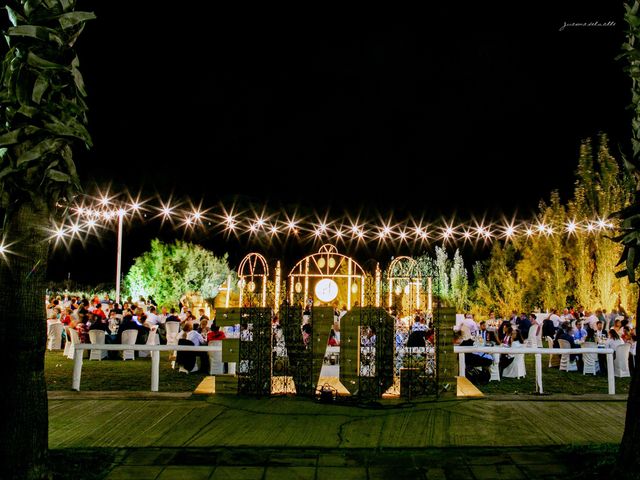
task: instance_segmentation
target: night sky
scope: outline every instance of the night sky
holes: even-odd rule
[[[602,2],[590,9],[581,2],[562,2],[562,9],[530,5],[505,8],[483,4],[450,10],[378,12],[378,18],[348,17],[341,11],[316,12],[219,10],[200,2],[165,8],[153,2],[80,1],[79,7],[97,13],[78,43],[78,53],[89,94],[90,130],[96,146],[89,152],[78,152],[77,163],[86,189],[111,183],[112,189],[203,200],[205,204],[248,202],[273,209],[297,204],[304,210],[393,214],[401,220],[410,214],[431,219],[445,216],[498,218],[503,214],[528,218],[540,200],[557,188],[565,199],[572,191],[580,141],[601,131],[609,134],[614,152],[627,149],[630,126],[630,84],[617,57],[624,38],[623,7],[616,2]],[[114,235],[54,253],[49,272],[52,279],[70,278],[83,282],[113,281]],[[292,264],[299,254],[310,253],[311,246],[256,246],[201,233],[192,238],[219,253],[230,251],[232,263],[256,248]],[[124,270],[155,236],[170,240],[183,235],[153,223],[128,227],[125,238]],[[616,26],[560,28],[567,22],[611,22]],[[363,262],[374,254],[370,251],[352,251]]]

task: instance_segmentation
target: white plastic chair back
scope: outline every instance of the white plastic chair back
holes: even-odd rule
[[[596,365],[597,359],[597,354],[591,353],[586,353],[582,355],[583,359],[583,375],[589,374],[596,375],[597,371]],[[582,346],[582,348],[597,348],[597,344],[594,342],[585,342]]]
[[[138,331],[136,330],[127,330],[122,333],[122,345],[134,345],[137,339]],[[135,360],[135,350],[123,350],[123,360]]]
[[[614,375],[617,377],[630,377],[629,365],[628,360],[631,345],[629,343],[625,343],[616,347],[615,351],[614,370]]]
[[[72,345],[70,333],[70,329],[68,326],[64,326],[64,328],[66,339],[65,345],[63,353],[64,356],[70,358],[69,353],[72,347]]]
[[[74,359],[75,353],[75,345],[80,344],[81,342],[78,332],[75,329],[69,328],[69,332],[71,341],[71,344],[68,356],[69,359]]]
[[[549,357],[549,361],[548,368],[551,368],[555,366],[558,366],[558,355],[554,354],[550,354]],[[546,339],[548,348],[554,348],[553,341],[553,340],[550,336],[546,336]]]
[[[101,330],[90,330],[89,335],[90,340],[91,344],[100,345],[105,345],[105,332]],[[108,352],[105,350],[91,350],[90,353],[89,360],[99,360],[99,361],[108,356]]]
[[[502,376],[504,378],[521,378],[526,376],[525,358],[525,354],[514,354],[514,359],[512,363],[504,369]],[[517,351],[517,348],[514,348],[514,351]]]
[[[178,345],[178,336],[180,323],[172,321],[170,322],[165,322],[166,333],[167,343],[169,345]]]
[[[157,334],[157,326],[153,326],[150,330],[147,339],[146,345],[159,345],[160,341],[159,334]],[[139,351],[137,355],[141,358],[145,358],[150,356],[150,352],[144,351]]]
[[[559,370],[568,372],[577,370],[577,366],[571,362],[569,353],[561,354],[561,358]],[[560,348],[565,349],[571,349],[571,344],[567,341],[559,338],[558,342]]]
[[[538,337],[537,335],[538,325],[534,323],[530,328],[528,334],[528,336],[525,343],[525,346],[533,348],[538,348]]]
[[[208,342],[208,346],[215,346],[216,350],[212,351],[208,351],[209,363],[210,368],[209,375],[223,375],[222,349],[222,340],[215,340]]]
[[[48,333],[48,350],[60,350],[61,348],[62,337],[62,333],[64,326],[62,323],[54,323],[49,326]]]

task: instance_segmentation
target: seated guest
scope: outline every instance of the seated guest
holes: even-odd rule
[[[155,306],[151,306],[149,310],[149,312],[146,317],[146,321],[149,325],[150,326],[159,326],[163,321],[162,317],[158,316],[156,312],[156,308]]]
[[[195,361],[196,356],[200,358],[200,370],[207,372],[209,369],[209,358],[207,352],[178,352],[176,362],[184,367],[188,371],[192,371],[193,367],[191,369],[187,368],[191,363],[191,357]],[[199,333],[193,329],[193,325],[191,322],[187,322],[183,327],[183,331],[178,342],[179,345],[190,344],[197,346],[207,345],[206,339]]]
[[[528,338],[529,330],[532,325],[528,315],[523,312],[520,317],[516,322],[516,324],[522,338]]]
[[[219,340],[224,340],[226,337],[225,333],[221,330],[219,326],[215,325],[213,325],[210,330],[207,334],[207,342]]]
[[[493,356],[486,354],[473,352],[475,353],[465,353],[465,375],[473,384],[486,384],[489,380],[490,376],[489,369],[493,362]],[[467,346],[473,346],[473,339],[469,338],[465,340],[462,339],[462,333],[459,331],[453,334],[454,345]]]
[[[599,321],[596,322],[596,328],[594,332],[594,335],[597,342],[604,342],[608,336],[607,332],[604,328],[603,322],[599,320]]]
[[[580,320],[576,320],[574,329],[572,331],[572,335],[574,339],[574,340],[579,342],[583,340],[586,336],[587,332],[586,331],[582,325],[582,321]]]
[[[547,318],[543,320],[542,327],[542,337],[544,338],[549,337],[554,338],[557,330],[552,319],[548,316]]]
[[[105,332],[106,333],[108,329],[108,321],[105,316],[105,318],[104,318],[99,315],[95,314],[94,310],[93,317],[89,330],[101,330]]]
[[[102,306],[99,302],[95,307],[91,313],[98,316],[102,319],[106,319],[106,315],[104,311],[102,310]]]
[[[507,319],[500,324],[497,335],[498,335],[499,343],[503,341],[505,336],[509,334],[509,329],[513,327],[511,327],[511,322]]]
[[[166,322],[179,322],[182,320],[177,316],[176,315],[176,310],[175,308],[171,308],[169,312],[169,314],[166,318]]]
[[[121,344],[122,342],[122,332],[129,330],[138,330],[138,337],[135,343],[146,343],[146,336],[148,336],[149,328],[145,327],[138,319],[137,317],[130,315],[125,315],[123,318],[117,333],[116,343]],[[145,339],[144,342],[140,342],[141,335],[144,335]]]
[[[609,336],[606,342],[605,343],[605,348],[610,348],[615,350],[616,347],[624,344],[624,342],[620,337],[616,331],[615,329],[610,329],[609,332]],[[615,353],[614,356],[615,358]]]
[[[499,343],[496,334],[487,330],[487,326],[485,321],[481,321],[479,325],[480,329],[478,334],[482,339],[484,344],[494,343],[495,344]]]
[[[88,320],[88,316],[84,316],[75,326],[75,329],[78,333],[81,343],[90,343],[89,334],[89,330],[90,328]]]
[[[523,342],[522,337],[519,331],[510,327],[503,339],[501,346],[506,347],[517,347],[521,346]],[[502,376],[504,369],[510,365],[514,361],[515,357],[513,355],[505,354],[500,354],[499,368],[500,376]]]
[[[70,307],[67,307],[61,317],[61,322],[65,325],[70,325],[72,321],[71,315],[72,311]]]
[[[201,318],[200,324],[197,329],[198,333],[199,333],[204,337],[206,338],[208,333],[210,329],[208,325],[209,320],[206,318],[202,319]]]

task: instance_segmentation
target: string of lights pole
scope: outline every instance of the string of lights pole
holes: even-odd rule
[[[379,245],[427,245],[432,242],[454,245],[471,242],[488,244],[496,240],[512,241],[524,237],[605,233],[617,228],[610,218],[572,219],[561,225],[539,218],[529,221],[515,220],[458,222],[444,219],[429,222],[417,221],[413,217],[400,221],[385,220],[381,218],[365,219],[346,214],[341,217],[334,218],[316,213],[305,217],[282,211],[243,211],[221,205],[205,209],[188,201],[173,203],[154,198],[146,199],[134,198],[127,194],[81,195],[72,205],[61,206],[67,213],[63,221],[48,228],[51,240],[68,244],[84,235],[96,235],[99,229],[112,229],[115,221],[117,234],[116,277],[116,301],[120,302],[121,263],[123,236],[123,222],[128,221],[145,221],[160,220],[186,232],[198,229],[205,229],[213,233],[239,238],[245,235],[271,242],[293,238],[299,241],[316,241],[340,243],[368,243],[375,242]],[[0,256],[12,253],[4,243],[0,243]]]

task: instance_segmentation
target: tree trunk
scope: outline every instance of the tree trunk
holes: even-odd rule
[[[624,470],[628,472],[636,472],[640,471],[640,456],[637,452],[640,439],[640,368],[636,367],[633,373],[628,396],[625,424],[625,428],[619,452],[620,458],[619,465],[623,466]],[[636,310],[635,323],[637,328],[640,311],[640,297],[639,295]]]
[[[44,356],[46,344],[46,316],[44,303],[45,291],[45,279],[49,245],[45,229],[48,223],[48,212],[26,203],[13,213],[7,221],[4,240],[11,253],[0,259],[0,349],[3,364],[2,409],[0,425],[1,476],[5,479],[39,480],[49,478],[48,463],[48,406],[44,370]]]

